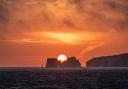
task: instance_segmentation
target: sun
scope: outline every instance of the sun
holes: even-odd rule
[[[61,63],[67,60],[67,57],[65,55],[61,54],[62,55],[59,55],[57,59],[60,61],[61,61]]]

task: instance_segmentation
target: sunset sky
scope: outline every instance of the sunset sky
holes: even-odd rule
[[[128,53],[128,0],[0,0],[0,66],[2,67],[9,66],[14,67],[12,66],[25,67],[38,66],[45,65],[47,57],[56,57],[60,54],[64,54],[68,56],[75,56],[79,59],[83,66],[85,66],[86,61],[93,57],[105,55],[110,55],[124,53]]]

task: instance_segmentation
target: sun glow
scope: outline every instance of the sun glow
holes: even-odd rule
[[[67,60],[67,57],[64,55],[59,55],[57,59],[60,61],[61,61],[61,63]]]
[[[79,36],[74,34],[66,33],[59,33],[49,32],[45,32],[43,35],[51,38],[58,41],[67,43],[71,43],[76,42],[79,38]]]
[[[99,32],[88,32],[84,31],[70,32],[55,32],[46,31],[42,32],[37,32],[31,33],[32,37],[31,36],[31,41],[36,42],[42,43],[55,44],[68,44],[72,45],[79,44],[87,42],[92,41],[103,38],[107,37],[105,36],[107,35],[103,35]]]

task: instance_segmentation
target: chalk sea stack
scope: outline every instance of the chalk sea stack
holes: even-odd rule
[[[60,62],[56,59],[58,58],[48,58],[47,61],[46,67],[53,67],[54,68],[59,66],[60,64]]]
[[[71,58],[67,58],[67,60],[61,63],[61,61],[58,61],[57,58],[49,58],[47,59],[46,68],[57,68],[61,67],[59,68],[68,67],[81,67],[81,65],[79,61],[79,60],[76,59],[76,57],[69,57]]]
[[[91,60],[87,61],[86,66],[89,67],[128,67],[128,53],[124,53],[124,54],[115,55],[111,56],[105,56],[92,58]]]

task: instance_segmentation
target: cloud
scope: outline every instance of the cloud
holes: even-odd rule
[[[6,24],[9,20],[9,12],[7,7],[5,6],[7,5],[5,1],[3,0],[1,0],[0,3],[0,13],[1,11],[0,16],[0,24]]]
[[[50,29],[54,30],[58,29],[65,28],[65,30],[77,30],[96,31],[111,31],[111,29],[115,29],[117,31],[127,30],[128,27],[127,22],[128,17],[127,12],[128,5],[126,0],[119,1],[115,0],[97,0],[99,1],[93,0],[46,0],[29,0],[9,1],[1,0],[0,9],[1,10],[0,17],[0,22],[1,20],[2,24],[6,24],[3,22],[9,22],[9,23],[5,25],[8,26],[7,30],[16,30],[13,32],[17,33],[16,32],[18,33],[19,29],[23,31],[31,31],[29,30],[35,31],[40,30],[42,31],[46,29]],[[34,29],[38,28],[37,29],[37,30]]]

